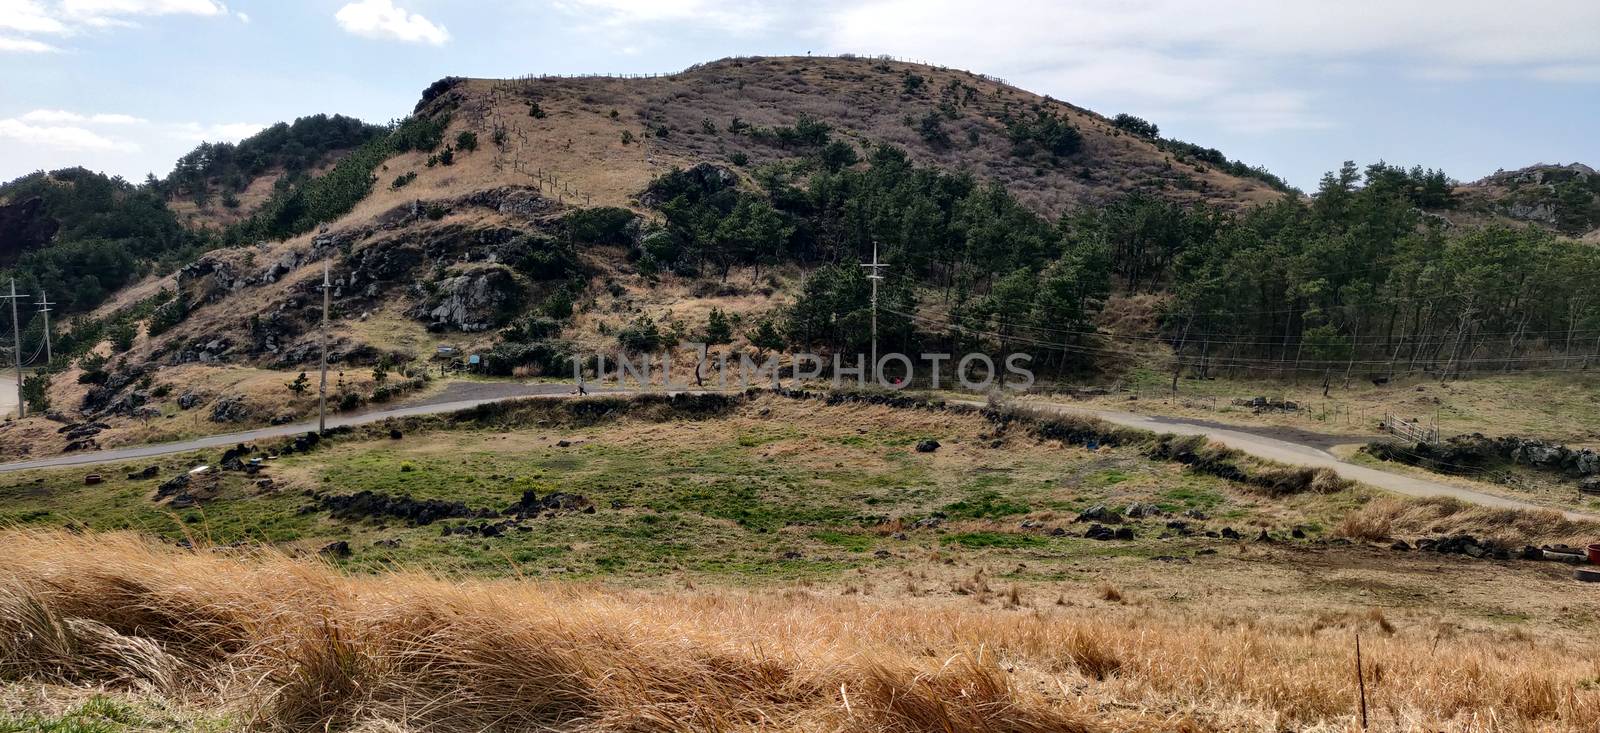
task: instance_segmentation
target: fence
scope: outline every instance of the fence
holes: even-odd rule
[[[1386,414],[1382,424],[1384,429],[1391,434],[1408,442],[1433,444],[1440,442],[1440,432],[1437,425],[1425,427],[1418,423],[1406,421],[1391,414]]]
[[[727,57],[714,62],[695,64],[679,71],[634,73],[624,72],[605,72],[558,74],[529,74],[499,81],[496,85],[515,90],[533,81],[569,79],[644,79],[671,78],[702,69],[711,64],[729,61],[755,61],[770,57],[751,56],[747,57]],[[893,62],[919,66],[939,71],[959,71],[997,84],[1010,85],[1001,77],[948,67],[920,59],[915,59],[884,54],[866,54],[840,53],[832,54],[807,55],[807,58],[823,58],[877,62]]]

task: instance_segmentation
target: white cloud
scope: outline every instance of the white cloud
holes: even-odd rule
[[[61,34],[67,31],[66,25],[50,15],[44,6],[34,0],[0,0],[0,30],[7,30],[30,34]]]
[[[226,6],[214,0],[61,0],[49,5],[37,0],[0,0],[0,30],[30,36],[71,36],[85,31],[133,27],[139,25],[131,18],[147,16],[188,15],[193,16],[215,16],[229,13]],[[59,50],[49,43],[30,37],[0,36],[0,52],[29,53],[49,52]]]
[[[257,123],[217,123],[205,124],[194,122],[172,124],[169,128],[169,133],[173,138],[196,142],[236,142],[265,129],[268,125]]]
[[[191,150],[200,142],[237,142],[263,129],[266,125],[251,123],[147,120],[132,115],[108,113],[95,114],[59,109],[39,109],[0,120],[0,181],[35,170],[49,170],[79,164],[132,179],[142,178],[149,171],[163,176],[178,158]]]
[[[1244,132],[1264,133],[1291,130],[1325,129],[1334,125],[1314,110],[1313,96],[1306,92],[1277,90],[1267,90],[1224,94],[1211,101],[1208,116],[1226,129]]]
[[[1600,64],[1582,65],[1557,65],[1540,67],[1532,70],[1532,76],[1543,81],[1566,82],[1600,82]]]
[[[336,12],[335,18],[339,26],[348,32],[362,37],[439,45],[449,42],[450,35],[443,26],[437,25],[423,16],[397,7],[389,0],[358,0],[345,5]]]
[[[164,149],[176,144],[188,146],[201,142],[236,142],[263,130],[267,125],[256,123],[151,122],[133,115],[112,113],[89,114],[57,109],[37,109],[13,118],[0,119],[0,139],[59,150],[134,153],[147,148]]]
[[[892,54],[1000,75],[1018,84],[1106,111],[1163,110],[1181,117],[1201,117],[1241,133],[1327,127],[1315,91],[1332,65],[1437,81],[1508,75],[1574,82],[1600,79],[1600,46],[1592,34],[1600,25],[1600,4],[1591,0],[1532,0],[1516,5],[1480,0],[1354,0],[1294,3],[1277,0],[1216,0],[1201,7],[1188,0],[1075,0],[1069,3],[1032,0],[987,0],[980,8],[965,0],[823,0],[834,4],[815,13],[814,30],[831,53]],[[632,4],[635,0],[570,0],[590,4]]]
[[[74,152],[93,151],[136,152],[140,149],[138,143],[108,137],[82,127],[67,125],[33,124],[20,119],[0,119],[0,139],[12,140],[28,146],[39,146]]]
[[[27,122],[60,123],[89,123],[101,125],[125,125],[144,124],[148,120],[125,114],[100,114],[86,115],[64,110],[57,110],[37,109],[22,115],[20,119]]]
[[[214,16],[228,13],[227,8],[222,3],[211,0],[63,0],[60,4],[62,14],[68,18],[82,19],[86,22],[113,19],[119,16],[151,16],[174,15]]]
[[[8,52],[17,53],[46,53],[55,52],[60,49],[47,43],[29,39],[0,36],[0,53]]]
[[[747,34],[775,28],[786,11],[779,3],[768,0],[740,0],[733,2],[719,2],[715,0],[558,0],[558,6],[581,18],[597,19],[600,25],[611,27],[661,24],[666,22],[685,23],[712,28],[726,33]]]
[[[246,13],[242,11],[236,11],[234,14],[239,21],[243,23],[247,24],[251,22],[251,17]]]

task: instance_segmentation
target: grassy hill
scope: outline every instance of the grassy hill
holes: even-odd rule
[[[52,385],[53,402],[103,417],[106,409],[176,411],[183,385],[154,376],[157,369],[225,367],[299,371],[317,360],[322,266],[333,273],[333,363],[356,374],[383,363],[409,374],[441,346],[484,355],[491,375],[570,375],[570,356],[605,349],[653,350],[684,341],[709,341],[729,350],[804,348],[846,354],[867,350],[870,288],[857,263],[877,249],[893,264],[880,324],[884,346],[901,350],[1029,350],[1049,376],[1090,381],[1142,367],[1197,376],[1338,378],[1343,384],[1397,375],[1587,367],[1599,345],[1600,309],[1579,277],[1594,247],[1495,224],[1440,171],[1346,165],[1311,199],[1217,151],[1160,136],[1154,124],[1124,115],[1108,117],[977,74],[874,58],[729,58],[661,77],[442,79],[427,88],[410,116],[383,128],[323,115],[276,127],[236,146],[202,146],[168,180],[141,187],[107,181],[108,201],[148,202],[161,193],[162,267],[139,240],[102,236],[73,248],[122,254],[96,273],[97,260],[48,256],[68,250],[59,238],[22,264],[23,286],[85,294],[63,310],[89,314],[56,353],[74,357],[97,346],[109,363],[68,375],[106,388],[92,395]],[[280,381],[240,369],[239,390],[207,379],[206,401]],[[128,210],[74,199],[56,208],[103,221]],[[257,394],[245,415],[280,418],[281,394]],[[1522,195],[1593,178],[1571,175],[1515,185]],[[30,212],[11,183],[0,195],[15,217]],[[1436,209],[1465,219],[1455,228],[1439,226]],[[128,390],[165,392],[131,405]]]

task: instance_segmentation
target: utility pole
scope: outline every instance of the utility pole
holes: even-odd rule
[[[327,332],[329,317],[331,293],[331,275],[329,262],[324,260],[323,309],[322,322],[320,330],[321,354],[319,396],[319,435],[326,432],[326,421],[328,354],[328,336]]]
[[[45,365],[48,369],[53,360],[49,314],[52,310],[48,307],[55,304],[49,301],[46,294],[42,291],[38,303],[39,311],[43,319],[43,326],[45,357]]]
[[[17,308],[17,299],[25,296],[17,296],[15,279],[10,279],[10,294],[6,296],[0,296],[11,301],[11,308],[13,320],[14,348],[14,354],[16,366],[17,413],[19,418],[26,417],[26,401],[24,397],[22,362],[21,333]]]
[[[878,244],[874,239],[873,261],[869,264],[863,264],[862,267],[871,268],[871,273],[868,277],[872,284],[871,299],[871,360],[870,371],[872,384],[877,384],[878,380],[877,368],[878,362],[878,337],[877,333],[878,309],[878,289],[879,281],[883,280],[880,270],[888,265],[879,263]]]

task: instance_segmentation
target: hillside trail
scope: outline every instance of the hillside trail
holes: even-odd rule
[[[1485,507],[1524,510],[1551,510],[1535,503],[1500,496],[1449,483],[1393,473],[1345,461],[1319,446],[1339,439],[1296,431],[1229,426],[1193,419],[1152,416],[1117,410],[1099,409],[1035,400],[1022,402],[1026,406],[1065,414],[1092,417],[1120,426],[1160,433],[1197,435],[1260,458],[1292,466],[1332,469],[1342,477],[1398,494],[1416,497],[1448,497]],[[563,383],[457,382],[435,395],[404,406],[328,418],[329,428],[362,426],[393,418],[449,413],[498,402],[531,397],[553,399],[575,396],[573,385]],[[297,423],[173,442],[85,452],[0,464],[0,474],[35,469],[93,465],[233,446],[242,443],[301,434],[315,430],[315,421]],[[1600,516],[1579,512],[1559,510],[1570,521],[1600,521]],[[617,389],[594,388],[595,393],[626,395],[634,392]],[[983,407],[984,401],[951,399],[952,403]]]
[[[1326,448],[1355,441],[1342,436],[1323,436],[1296,430],[1231,426],[1202,420],[1144,415],[1125,411],[1084,407],[1052,402],[1029,400],[1019,403],[1025,406],[1063,414],[1096,418],[1115,425],[1158,433],[1203,436],[1212,441],[1260,458],[1292,466],[1331,469],[1342,477],[1395,493],[1415,497],[1447,497],[1486,507],[1523,510],[1552,510],[1547,506],[1488,493],[1460,485],[1395,473],[1346,461],[1329,452]],[[1600,515],[1556,509],[1573,521],[1600,521]],[[971,406],[985,404],[977,401],[963,401]]]

